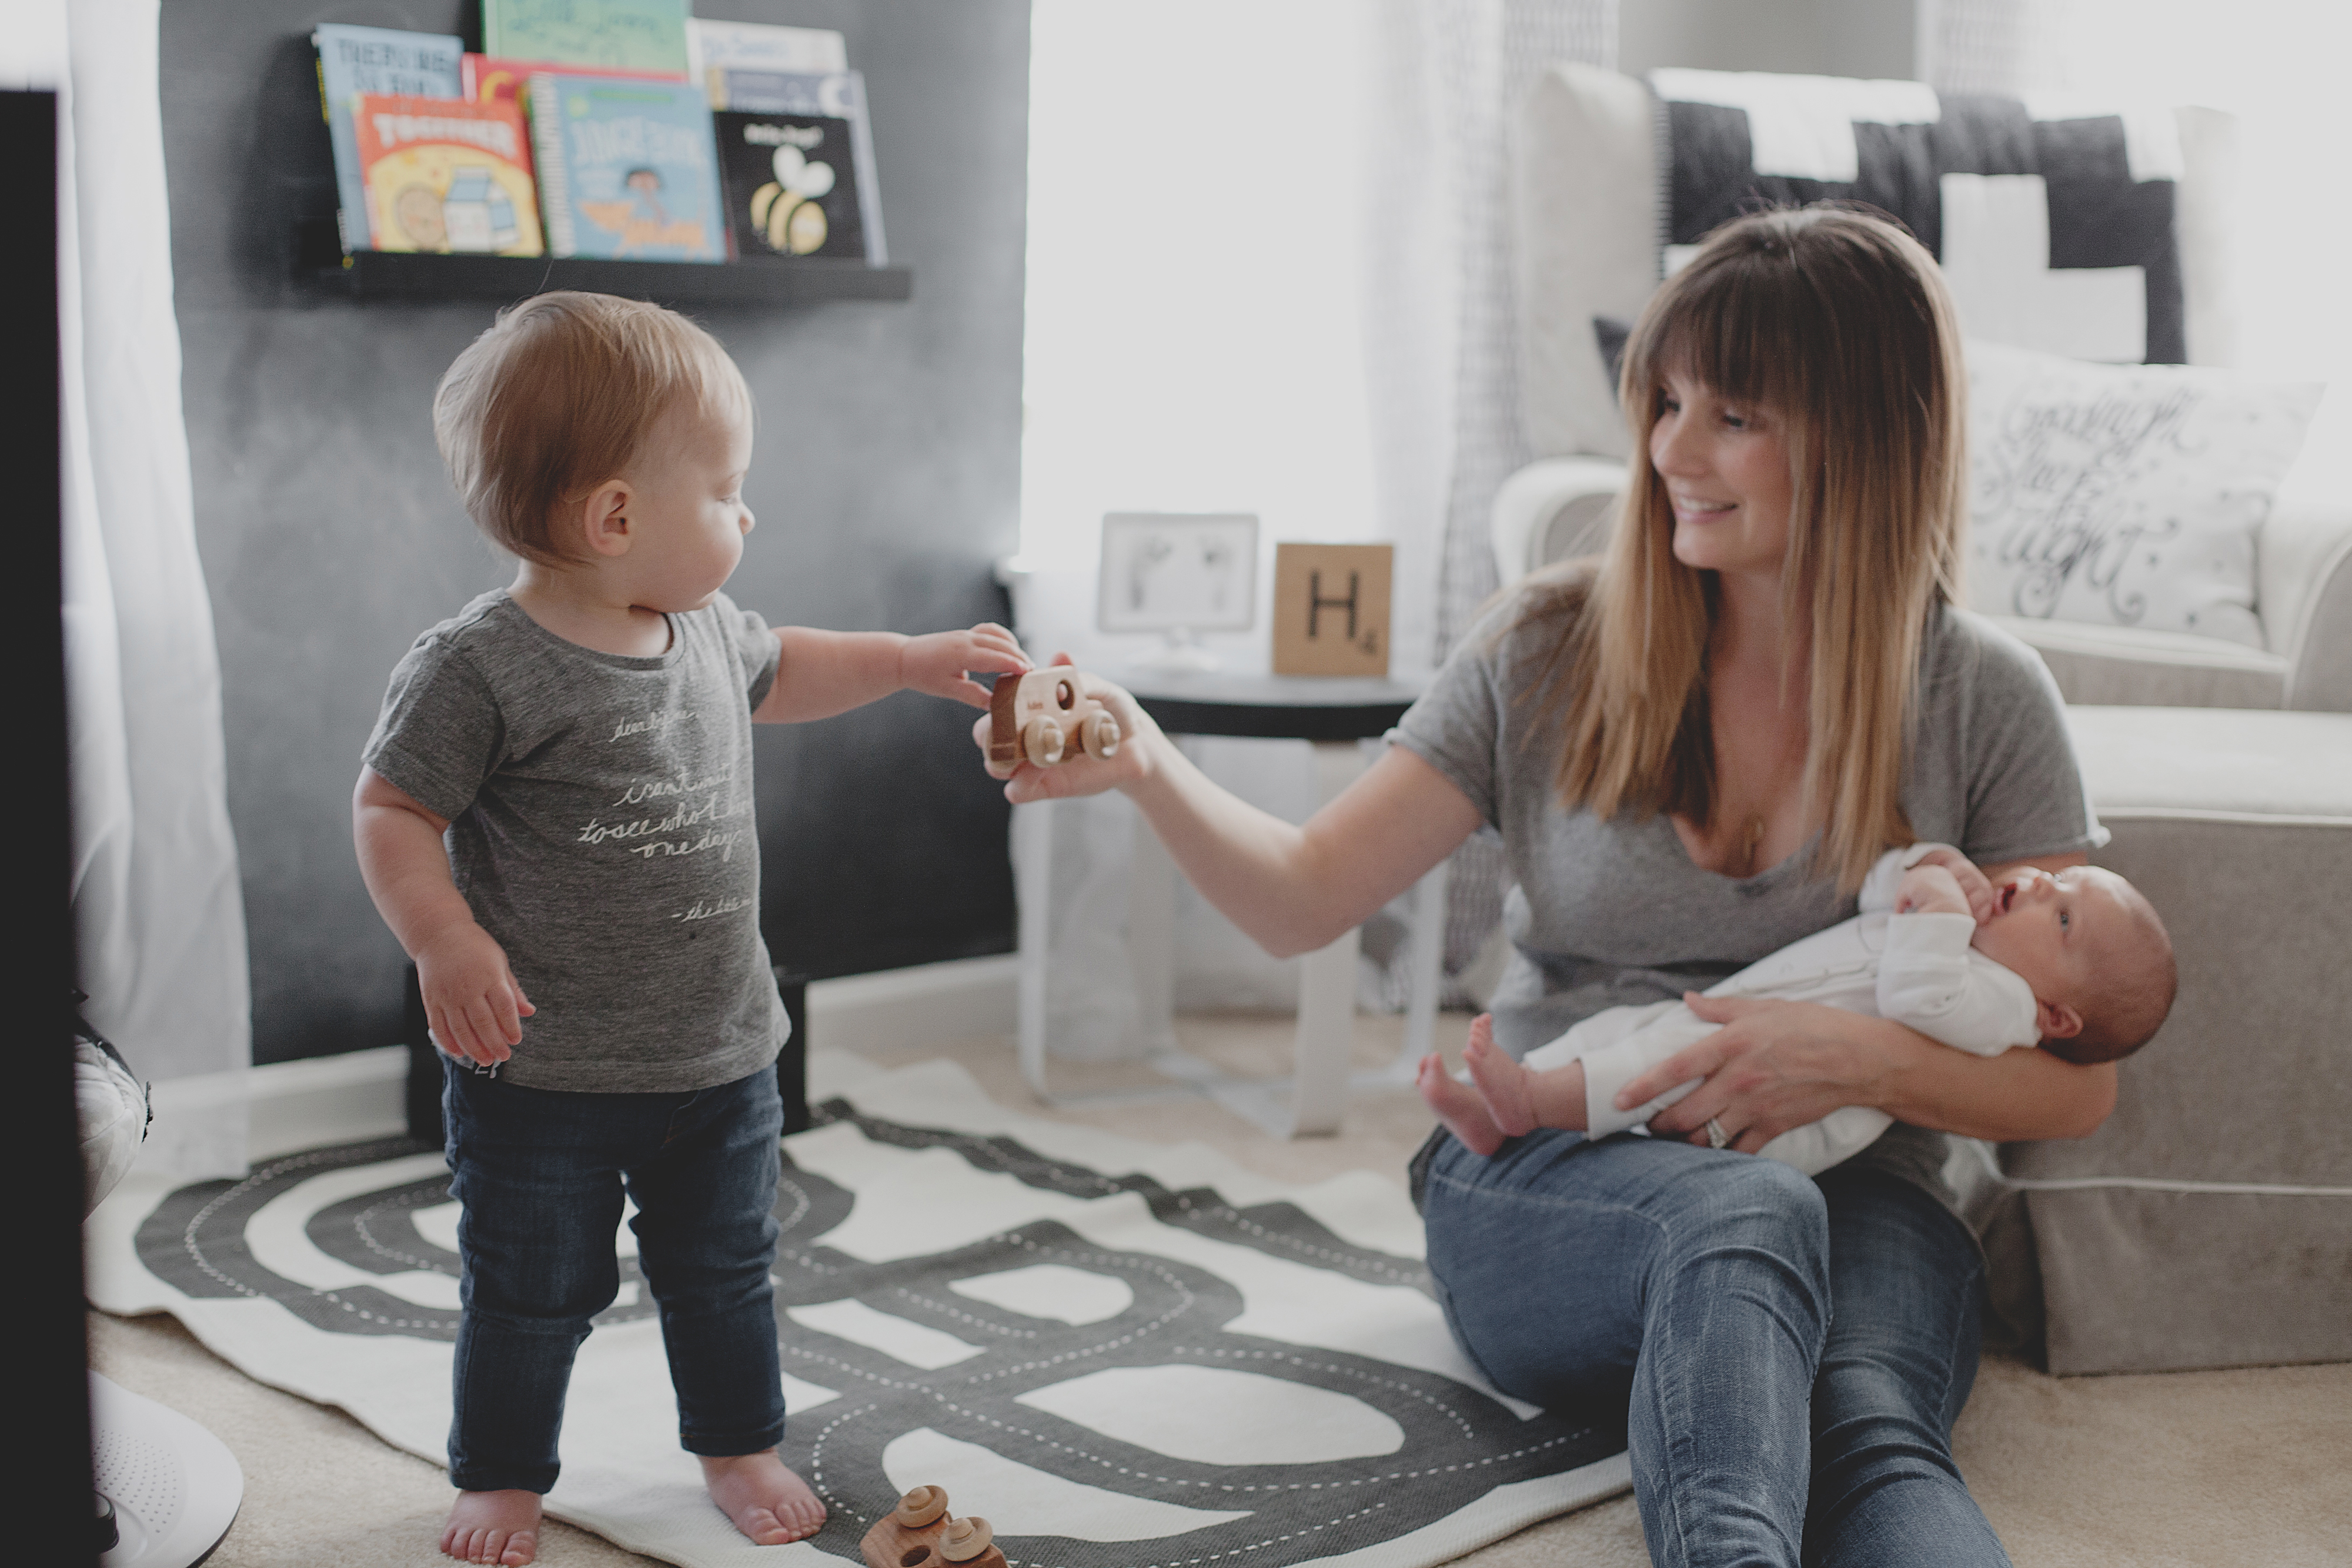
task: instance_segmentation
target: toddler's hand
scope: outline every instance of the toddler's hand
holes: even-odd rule
[[[420,947],[415,956],[428,1022],[436,1047],[452,1056],[488,1067],[507,1060],[521,1039],[520,1019],[536,1012],[513,976],[501,947],[480,925],[468,921],[450,927]]]
[[[1938,868],[1950,874],[1965,904],[1965,909],[1953,909],[1950,913],[1968,913],[1980,925],[1994,913],[1995,896],[1992,885],[1980,868],[1955,850],[1939,847],[1924,854],[1912,873],[1930,867]],[[1908,912],[1904,904],[1904,891],[1898,890],[1897,912]],[[1907,873],[1903,890],[1910,886]]]
[[[985,710],[991,704],[990,690],[967,677],[968,671],[1016,674],[1028,671],[1031,664],[1010,632],[996,623],[982,623],[969,630],[910,637],[900,650],[900,685],[904,688],[957,700]]]

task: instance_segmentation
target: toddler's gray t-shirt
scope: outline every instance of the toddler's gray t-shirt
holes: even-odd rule
[[[759,846],[753,812],[751,715],[775,680],[780,645],[761,620],[720,596],[701,610],[669,616],[672,643],[660,656],[629,657],[582,648],[541,627],[500,589],[423,634],[396,667],[363,759],[368,767],[450,824],[445,839],[456,883],[537,1009],[500,1076],[523,1086],[600,1092],[683,1092],[733,1082],[773,1062],[788,1028],[759,930]]]
[[[1749,878],[1727,877],[1696,867],[1664,814],[1608,820],[1561,806],[1555,780],[1564,739],[1545,684],[1568,612],[1515,627],[1517,602],[1506,601],[1475,626],[1390,737],[1430,763],[1459,789],[1503,838],[1511,882],[1504,915],[1513,956],[1490,1005],[1497,1042],[1517,1057],[1606,1008],[1664,1001],[1709,986],[1769,954],[1856,914],[1856,896],[1807,873],[1814,844]],[[1978,616],[1938,607],[1923,636],[1916,723],[1898,800],[1918,839],[1951,843],[1982,865],[2090,849],[2106,841],[2078,773],[2056,685],[2033,651]],[[1897,1124],[1862,1157],[1948,1197],[1937,1173],[1948,1151],[1944,1135]]]

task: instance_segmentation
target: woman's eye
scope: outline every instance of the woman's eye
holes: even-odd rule
[[[1662,413],[1680,413],[1681,403],[1671,395],[1661,393],[1660,398],[1660,410]]]

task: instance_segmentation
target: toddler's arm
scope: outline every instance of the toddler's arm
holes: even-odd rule
[[[990,705],[990,692],[968,677],[967,671],[1017,674],[1031,666],[1010,631],[993,623],[983,623],[970,630],[910,636],[891,632],[838,632],[803,627],[776,628],[782,656],[772,685],[752,716],[756,722],[799,722],[832,716],[907,688],[985,708]]]
[[[353,796],[355,845],[363,880],[380,913],[417,967],[429,1025],[439,1049],[486,1066],[505,1061],[521,1039],[520,1020],[535,1011],[512,974],[501,947],[476,921],[451,877],[442,838],[448,823],[370,768],[363,768]]]

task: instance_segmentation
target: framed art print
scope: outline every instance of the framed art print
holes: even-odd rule
[[[1104,632],[1248,631],[1255,623],[1258,518],[1248,514],[1110,513],[1104,516],[1097,626]]]

